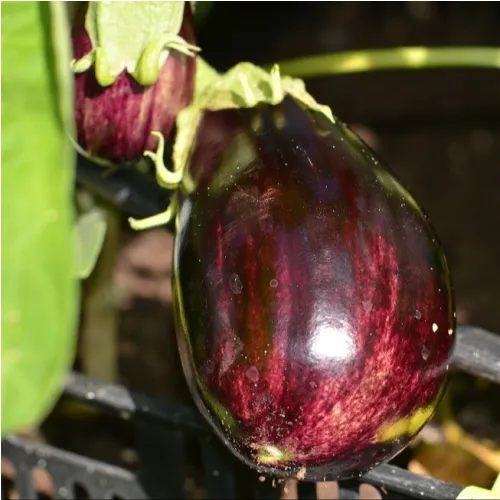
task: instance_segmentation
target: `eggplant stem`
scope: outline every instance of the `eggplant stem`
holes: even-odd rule
[[[310,78],[337,74],[389,70],[417,70],[433,68],[445,68],[476,67],[500,69],[500,47],[406,47],[342,52],[296,58],[284,61],[278,63],[282,74],[302,78]]]
[[[112,383],[117,381],[119,376],[118,355],[118,307],[116,301],[116,291],[113,281],[114,272],[120,239],[120,229],[121,213],[114,208],[106,208],[107,230],[104,243],[95,268],[86,282],[86,289],[83,300],[83,318],[81,334],[81,360],[84,373],[90,377]]]

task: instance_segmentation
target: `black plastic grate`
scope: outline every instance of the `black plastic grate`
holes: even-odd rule
[[[2,444],[2,456],[10,461],[16,470],[15,487],[21,499],[38,499],[30,472],[36,467],[45,469],[52,479],[54,487],[54,498],[134,499],[145,498],[188,498],[185,486],[185,457],[184,436],[189,435],[195,438],[199,444],[204,473],[203,484],[208,499],[232,498],[280,499],[280,488],[269,479],[265,479],[243,467],[222,445],[199,414],[191,409],[181,405],[158,400],[128,390],[122,386],[99,382],[73,372],[68,378],[65,390],[66,396],[131,421],[135,427],[140,470],[135,474],[114,466],[15,436],[7,437]],[[462,486],[418,475],[401,468],[383,464],[355,481],[340,482],[338,496],[344,499],[357,498],[360,481],[375,486],[383,498],[414,498],[455,499],[462,490]],[[475,327],[460,325],[457,330],[457,343],[451,365],[455,368],[500,384],[500,336]],[[305,499],[327,498],[319,491],[323,484],[298,483],[298,498]]]

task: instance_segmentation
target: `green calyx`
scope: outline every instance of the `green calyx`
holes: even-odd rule
[[[209,110],[214,111],[225,109],[252,108],[260,104],[268,104],[275,105],[280,103],[287,93],[309,107],[325,114],[329,119],[333,121],[331,110],[326,106],[319,105],[310,94],[306,93],[304,82],[295,78],[281,77],[278,65],[274,65],[269,72],[248,62],[239,63],[222,75],[218,74],[203,61],[199,59],[198,64],[195,100],[190,108],[197,108],[203,111]]]
[[[201,49],[188,43],[178,35],[182,25],[185,2],[166,1],[112,2],[90,1],[85,20],[85,27],[92,43],[92,50],[80,59],[72,61],[72,70],[77,73],[86,71],[93,65],[95,66],[96,78],[99,84],[104,87],[111,85],[124,70],[131,74],[138,83],[145,86],[154,84],[158,79],[161,68],[165,63],[171,51],[175,51],[190,57],[194,56]]]
[[[303,80],[287,77],[281,77],[278,65],[274,65],[269,72],[248,62],[239,63],[222,75],[218,74],[203,61],[198,58],[197,65],[197,79],[195,87],[195,97],[192,105],[181,111],[177,118],[177,134],[173,152],[173,163],[175,171],[186,172],[191,148],[195,137],[198,125],[204,111],[216,111],[227,109],[252,108],[262,104],[276,105],[282,102],[286,95],[290,95],[310,109],[324,114],[330,121],[334,122],[334,118],[329,107],[317,103],[311,95],[307,93]],[[194,188],[188,176],[183,176],[184,189],[189,192]]]
[[[273,445],[267,444],[265,445],[250,445],[256,452],[256,457],[259,463],[268,465],[272,465],[283,464],[293,460],[294,456],[292,452],[284,450]]]
[[[269,72],[248,62],[239,63],[224,74],[219,74],[204,61],[198,57],[194,97],[192,104],[180,112],[176,121],[177,133],[173,150],[173,172],[167,171],[160,154],[144,153],[154,159],[158,183],[169,190],[182,186],[185,192],[190,192],[196,187],[187,172],[190,154],[200,120],[205,111],[216,111],[228,109],[252,108],[262,104],[276,105],[282,102],[286,95],[290,95],[310,109],[320,112],[333,122],[334,118],[329,107],[318,104],[311,95],[306,92],[304,81],[288,77],[281,77],[278,65],[274,66]],[[176,214],[176,210],[172,205],[164,212],[142,220],[128,219],[133,229],[145,229],[169,223]]]

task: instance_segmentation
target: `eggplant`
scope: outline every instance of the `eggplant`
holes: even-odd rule
[[[398,454],[431,418],[444,389],[455,339],[456,317],[450,273],[442,248],[428,218],[409,193],[381,163],[374,152],[342,122],[330,119],[288,95],[278,104],[204,112],[191,148],[188,174],[196,188],[180,196],[173,261],[174,310],[177,336],[184,371],[197,407],[230,450],[246,464],[269,476],[317,481],[354,478]]]
[[[87,156],[102,163],[119,164],[136,161],[142,157],[145,151],[155,146],[157,141],[152,132],[160,133],[167,141],[171,138],[178,113],[192,102],[196,64],[196,57],[172,49],[165,61],[161,63],[157,78],[153,83],[143,84],[125,69],[107,86],[98,81],[96,64],[94,63],[83,71],[75,72],[75,118],[77,133],[76,141],[82,152]],[[86,19],[90,2],[86,2],[76,15],[72,27],[72,47],[75,60],[80,60],[92,53],[94,48],[87,27]],[[196,40],[191,9],[186,2],[179,37],[186,42],[188,47],[193,47]],[[144,33],[130,32],[129,37],[144,37]],[[163,23],[168,26],[170,19],[164,18]],[[122,9],[130,8],[123,2]],[[118,24],[124,21],[115,19]]]

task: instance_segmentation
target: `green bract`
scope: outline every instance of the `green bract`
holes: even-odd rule
[[[182,185],[187,192],[195,188],[186,173],[191,149],[200,119],[205,111],[216,111],[226,109],[251,108],[261,104],[279,104],[287,93],[310,108],[324,114],[329,120],[334,121],[330,108],[319,104],[307,92],[303,81],[287,77],[282,78],[277,64],[268,72],[259,67],[247,62],[240,63],[222,75],[218,74],[203,61],[198,58],[197,75],[194,101],[191,105],[180,112],[177,118],[177,133],[173,153],[173,162],[174,172],[168,171],[163,163],[162,141],[159,142],[159,151],[155,153],[147,153],[155,162],[158,183],[162,186],[171,189]],[[175,216],[176,200],[175,195],[172,203],[165,212],[140,221],[129,219],[133,229],[143,229],[167,223]]]
[[[125,69],[140,85],[152,85],[157,81],[160,70],[167,58],[170,50],[175,50],[187,55],[193,55],[199,50],[196,46],[189,44],[178,35],[182,24],[185,6],[185,2],[169,1],[112,2],[90,1],[84,23],[94,49],[72,65],[75,72],[83,72],[95,64],[96,79],[101,86],[110,86]]]
[[[75,254],[73,222],[74,151],[68,138],[73,129],[72,102],[72,77],[67,68],[70,60],[69,31],[64,4],[60,2],[8,2],[2,6],[2,268],[2,435],[33,425],[46,415],[60,394],[64,376],[72,364],[76,337],[78,282],[74,276]]]

